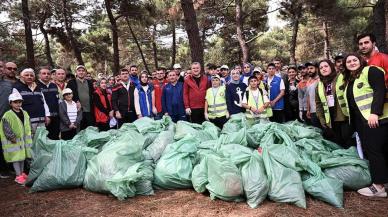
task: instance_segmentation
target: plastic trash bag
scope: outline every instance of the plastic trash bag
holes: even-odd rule
[[[190,188],[192,187],[191,178],[191,174],[193,169],[196,156],[197,148],[199,142],[192,134],[188,134],[187,136],[180,140],[167,146],[157,164],[154,171],[154,185],[164,189],[175,189]]]
[[[174,137],[175,140],[179,140],[184,138],[187,134],[190,134],[202,142],[205,141],[210,140],[214,140],[218,139],[219,131],[218,127],[216,127],[213,123],[206,121],[202,123],[202,125],[194,123],[190,123],[185,121],[178,121],[176,127],[176,131]]]
[[[200,164],[196,165],[193,171],[192,176],[192,180],[194,189],[198,192],[204,192],[206,188],[210,192],[210,196],[213,200],[217,198],[227,201],[243,201],[243,183],[240,172],[236,166],[228,159],[214,153],[208,155],[201,160]]]

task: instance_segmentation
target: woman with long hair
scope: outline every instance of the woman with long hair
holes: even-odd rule
[[[388,197],[383,184],[388,183],[388,163],[387,158],[388,136],[388,99],[387,90],[384,81],[384,76],[385,72],[380,68],[373,66],[366,66],[366,62],[357,54],[349,54],[344,59],[344,79],[346,86],[345,92],[347,108],[349,112],[350,122],[354,126],[360,137],[362,147],[369,161],[369,167],[372,179],[372,185],[368,187],[357,190],[360,195],[378,197]]]
[[[319,74],[320,80],[316,89],[316,95],[315,99],[316,103],[316,113],[322,127],[324,134],[325,138],[334,142],[340,145],[345,148],[349,148],[352,144],[352,140],[351,138],[352,134],[347,117],[346,103],[341,103],[343,98],[343,92],[344,86],[340,87],[337,86],[343,83],[343,77],[338,75],[335,70],[335,65],[329,60],[326,59],[319,62]]]

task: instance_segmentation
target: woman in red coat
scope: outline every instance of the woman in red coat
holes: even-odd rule
[[[93,99],[94,101],[94,110],[96,121],[96,125],[100,131],[106,131],[110,129],[109,122],[111,117],[112,118],[113,117],[113,113],[111,99],[111,95],[109,91],[107,89],[107,80],[103,77],[98,83],[98,85],[94,93]]]

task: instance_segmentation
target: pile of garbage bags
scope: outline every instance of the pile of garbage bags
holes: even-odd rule
[[[32,163],[27,182],[31,192],[46,191],[64,188],[73,188],[82,186],[86,189],[95,192],[111,194],[121,200],[138,195],[154,195],[154,189],[184,189],[191,188],[200,193],[209,192],[211,198],[237,202],[244,201],[252,208],[256,208],[267,198],[272,201],[290,203],[306,209],[306,193],[336,207],[343,207],[343,189],[355,190],[370,185],[371,179],[367,161],[359,158],[356,148],[343,149],[336,144],[324,139],[319,129],[304,125],[296,121],[283,124],[261,121],[249,126],[243,113],[232,116],[221,130],[209,122],[204,122],[202,125],[181,121],[175,125],[167,115],[160,120],[142,118],[130,124],[125,124],[119,129],[115,129],[105,132],[98,132],[97,128],[90,127],[80,132],[72,141],[55,141],[47,138],[47,131],[43,128],[39,128],[34,138]]]

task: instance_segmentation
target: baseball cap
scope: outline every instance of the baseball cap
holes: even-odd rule
[[[223,65],[219,68],[222,70],[222,69],[226,69],[229,70],[229,67],[227,65]]]
[[[71,89],[69,88],[65,88],[62,93],[62,97],[63,96],[67,94],[73,93]]]
[[[85,69],[86,70],[85,66],[83,65],[79,65],[76,67],[76,71],[77,70],[81,68]]]
[[[255,67],[253,71],[254,72],[262,72],[262,68],[260,67]]]
[[[343,59],[344,57],[343,53],[339,53],[335,55],[334,60],[337,61],[339,59]]]
[[[220,77],[217,73],[215,76],[214,74],[211,78],[212,80],[215,79],[220,79]]]
[[[305,62],[305,67],[312,66],[317,67],[317,63],[313,62],[307,62],[306,64]]]
[[[303,64],[299,64],[297,67],[298,70],[306,68],[307,67]]]

